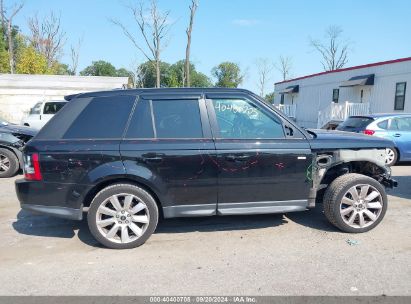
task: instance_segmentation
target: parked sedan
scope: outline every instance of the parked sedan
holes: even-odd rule
[[[392,140],[395,144],[395,149],[387,149],[387,157],[386,161],[387,165],[393,165],[398,161],[411,161],[411,114],[372,114],[374,115],[358,116],[352,116],[350,117],[337,127],[337,130],[344,131],[362,133],[369,135],[386,138]]]
[[[19,170],[23,168],[23,161],[22,154],[21,150],[25,145],[37,132],[36,130],[28,127],[20,126],[12,124],[5,120],[0,117],[0,178],[9,177],[14,176]]]

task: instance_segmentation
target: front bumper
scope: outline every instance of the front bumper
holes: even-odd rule
[[[15,182],[16,193],[22,209],[37,213],[45,214],[58,217],[75,220],[81,220],[83,217],[83,202],[85,194],[90,190],[91,186],[74,184],[68,184],[39,181],[29,181],[24,179],[20,179]]]

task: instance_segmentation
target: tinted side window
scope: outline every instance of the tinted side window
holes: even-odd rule
[[[388,119],[384,120],[378,123],[377,126],[380,128],[385,130],[388,129]]]
[[[404,118],[398,118],[392,119],[390,128],[391,130],[402,131],[411,131],[411,118],[406,117]]]
[[[90,100],[90,101],[84,109],[76,118],[64,134],[62,139],[110,139],[121,138],[133,106],[135,100],[135,96],[114,96],[112,97],[97,97]]]
[[[198,100],[153,100],[152,102],[155,126],[156,138],[202,138],[203,136]]]
[[[64,102],[47,102],[44,107],[43,114],[54,114],[58,112],[65,104]]]
[[[151,116],[151,110],[149,101],[145,100],[138,101],[135,109],[127,131],[126,138],[155,138],[154,133],[152,121]]]
[[[213,104],[215,111],[220,134],[220,138],[235,139],[251,139],[260,138],[264,139],[283,138],[285,137],[281,122],[275,120],[262,111],[255,105],[243,99],[214,99]]]

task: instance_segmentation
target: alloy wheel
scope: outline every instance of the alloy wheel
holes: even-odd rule
[[[124,193],[111,196],[102,203],[98,208],[96,214],[96,223],[98,230],[102,236],[111,241],[117,243],[129,243],[134,241],[143,235],[148,226],[150,217],[148,208],[144,202],[133,194]]]
[[[395,151],[393,149],[387,148],[386,149],[386,164],[388,165],[392,164],[395,160]]]
[[[366,184],[362,184],[351,187],[344,195],[340,204],[340,213],[343,220],[346,224],[353,228],[364,228],[370,226],[378,219],[382,212],[383,206],[383,201],[381,193],[373,186]]]
[[[10,170],[10,161],[8,157],[2,154],[0,154],[0,172],[6,172]]]

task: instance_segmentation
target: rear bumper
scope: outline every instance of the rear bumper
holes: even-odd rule
[[[63,207],[49,206],[36,205],[26,204],[21,204],[21,208],[24,210],[27,210],[31,212],[49,215],[62,218],[74,220],[82,220],[83,216],[82,208],[80,209],[67,208]]]
[[[58,217],[75,220],[81,220],[83,216],[83,203],[84,197],[91,187],[86,185],[70,184],[55,183],[39,181],[28,181],[24,179],[20,179],[15,182],[16,193],[22,209],[37,213],[45,214]]]

